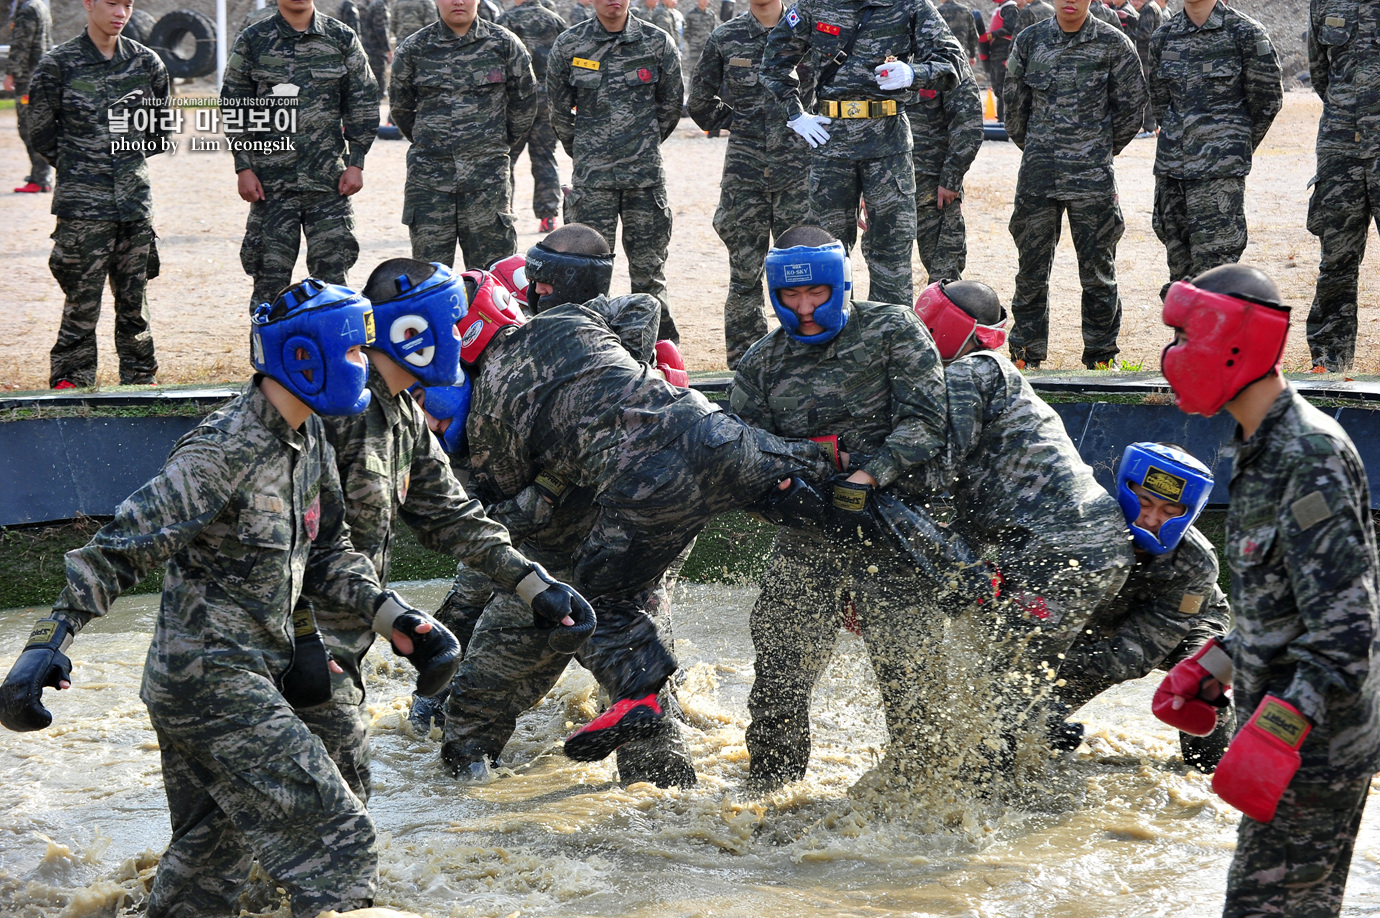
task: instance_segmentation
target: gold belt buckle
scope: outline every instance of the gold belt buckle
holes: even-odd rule
[[[841,103],[841,112],[840,117],[844,119],[851,119],[866,118],[870,115],[868,102],[864,101],[847,101]]]

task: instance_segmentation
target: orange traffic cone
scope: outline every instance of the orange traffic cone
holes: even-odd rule
[[[993,90],[989,88],[985,91],[984,98],[984,120],[994,122],[998,120],[996,98]]]

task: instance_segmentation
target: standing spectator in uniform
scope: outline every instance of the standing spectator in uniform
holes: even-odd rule
[[[1150,38],[1164,23],[1165,17],[1158,4],[1145,0],[1130,0],[1139,17],[1134,33],[1130,34],[1142,64],[1143,72],[1149,86],[1152,80],[1152,73],[1149,62]],[[1144,139],[1154,135],[1158,128],[1153,102],[1146,109],[1142,132],[1137,135],[1137,139]]]
[[[1170,278],[1160,293],[1163,298],[1170,283],[1197,275],[1218,265],[1237,262],[1247,245],[1244,188],[1255,148],[1262,142],[1284,100],[1279,59],[1263,25],[1216,0],[1189,0],[1151,40],[1149,59],[1151,109],[1161,126],[1154,170],[1156,178],[1153,223],[1156,234],[1166,246]]]
[[[525,147],[528,153],[534,185],[533,210],[539,221],[538,232],[546,233],[555,229],[561,195],[560,182],[555,153],[557,141],[551,125],[549,101],[546,86],[547,63],[556,38],[566,29],[566,24],[558,15],[535,0],[514,0],[515,6],[500,17],[497,23],[518,35],[530,55],[536,82],[536,113],[531,128],[517,139],[509,153],[513,165]]]
[[[384,96],[387,86],[388,66],[393,58],[391,31],[391,19],[390,0],[370,0],[362,15],[360,38],[378,87],[380,99]]]
[[[989,80],[997,102],[997,121],[1005,122],[1004,88],[1007,71],[1007,62],[1014,39],[1020,30],[1021,20],[1021,6],[1019,0],[993,0],[999,3],[989,22],[989,28],[983,37],[987,39],[988,51],[987,65]]]
[[[65,296],[61,325],[50,355],[50,387],[61,389],[95,385],[97,366],[96,329],[103,291],[108,278],[114,298],[115,345],[119,360],[119,381],[125,385],[154,385],[157,368],[146,293],[147,282],[160,274],[152,215],[152,193],[146,157],[163,151],[166,129],[158,107],[148,134],[135,133],[129,125],[141,99],[167,100],[171,83],[161,59],[149,49],[120,35],[133,11],[132,0],[87,0],[87,28],[40,59],[29,86],[28,127],[32,148],[59,171],[51,211],[57,218],[49,267]],[[122,119],[128,132],[116,133],[113,129]]]
[[[1008,136],[1023,151],[1010,230],[1018,250],[1019,266],[1012,306],[1011,354],[1018,366],[1037,366],[1047,357],[1049,278],[1063,215],[1067,214],[1078,259],[1082,293],[1083,365],[1092,368],[1115,358],[1122,311],[1115,266],[1116,245],[1124,231],[1112,160],[1139,131],[1146,102],[1146,86],[1133,46],[1121,31],[1088,15],[1089,0],[1061,4],[1053,18],[1033,26],[1018,35],[1009,62],[1005,92]]]
[[[51,166],[34,148],[31,141],[29,86],[31,78],[41,58],[47,53],[51,43],[51,19],[48,7],[44,0],[23,0],[15,7],[10,19],[9,50],[3,89],[14,92],[19,134],[30,160],[30,170],[24,185],[13,189],[17,193],[41,193],[51,191]]]
[[[641,5],[632,7],[632,15],[663,30],[671,37],[678,50],[679,48],[679,34],[674,17],[671,9],[659,0],[642,0]]]
[[[785,106],[760,82],[759,73],[769,34],[786,12],[782,0],[752,0],[748,11],[714,30],[693,72],[688,109],[698,125],[708,131],[729,127],[730,132],[721,182],[720,201],[712,224],[730,253],[730,287],[724,307],[725,342],[728,367],[734,369],[747,349],[768,331],[763,312],[763,262],[773,237],[804,221],[809,213],[807,191],[800,179],[809,168],[809,147],[787,124]]]
[[[1357,329],[1358,277],[1371,221],[1380,227],[1380,126],[1374,114],[1380,99],[1380,21],[1373,4],[1364,0],[1337,0],[1312,3],[1308,35],[1309,65],[1312,87],[1324,103],[1316,144],[1317,166],[1306,226],[1321,242],[1319,275],[1306,327],[1310,353],[1315,366],[1334,373],[1349,369],[1353,364]]]
[[[921,90],[948,91],[969,75],[966,54],[930,3],[906,0],[886,5],[857,6],[850,0],[802,0],[790,9],[769,37],[760,76],[767,89],[786,105],[790,126],[813,147],[809,178],[811,220],[851,250],[856,239],[859,202],[865,198],[872,241],[868,261],[871,301],[906,304],[913,301],[911,253],[915,230],[915,196],[911,133],[904,106]],[[816,77],[817,114],[806,113],[796,67],[808,57]]]
[[[695,4],[684,14],[683,38],[684,44],[683,68],[693,71],[699,60],[711,34],[720,24],[715,6],[711,0],[695,0]],[[710,136],[717,136],[714,131]]]
[[[1055,13],[1054,8],[1047,0],[1032,0],[1022,9],[1021,32],[1037,23],[1053,17]]]
[[[953,90],[943,91],[921,89],[906,108],[911,127],[916,191],[917,244],[920,258],[927,272],[927,284],[945,280],[959,280],[966,265],[966,229],[962,212],[962,182],[984,140],[982,102],[975,82],[970,75]],[[873,236],[869,233],[863,236],[863,250],[866,256],[872,245]]]
[[[1213,790],[1243,813],[1227,884],[1224,918],[1273,915],[1339,916],[1348,872],[1373,775],[1380,767],[1380,588],[1368,478],[1352,442],[1337,422],[1307,402],[1279,372],[1290,319],[1274,283],[1258,269],[1228,264],[1172,286],[1164,302],[1163,321],[1175,330],[1175,340],[1163,352],[1162,369],[1184,412],[1212,417],[1224,406],[1237,423],[1225,534],[1236,623],[1231,631],[1170,671],[1156,695],[1155,713],[1170,724],[1199,734],[1213,729],[1226,687],[1240,727],[1214,773]]]
[[[361,21],[358,7],[353,0],[342,0],[338,10],[336,18],[359,36],[361,32]]]
[[[680,340],[670,309],[664,269],[673,226],[660,147],[680,122],[684,90],[678,52],[671,36],[630,15],[625,0],[594,0],[595,17],[570,28],[557,39],[548,62],[547,83],[553,129],[573,162],[573,190],[566,200],[566,223],[580,222],[599,230],[612,250],[620,218],[632,292],[652,294],[663,304],[658,339]]]
[[[434,0],[392,0],[392,11],[391,18],[395,47],[399,45],[407,38],[429,25],[438,21],[438,8]],[[484,6],[483,0],[477,0],[476,16],[480,7]]]
[[[956,39],[968,56],[970,67],[977,65],[979,32],[971,9],[959,0],[945,0],[937,8]]]
[[[279,0],[277,15],[248,27],[240,36],[228,60],[221,92],[221,108],[246,115],[255,108],[244,101],[270,97],[285,86],[297,100],[295,124],[281,134],[240,135],[287,144],[287,149],[271,152],[232,144],[239,196],[251,205],[241,252],[242,267],[254,280],[251,304],[271,302],[287,284],[297,260],[302,234],[306,236],[308,269],[313,277],[341,285],[358,257],[354,212],[349,198],[363,188],[363,161],[376,136],[379,120],[378,89],[358,37],[336,21],[316,12],[313,0]]]

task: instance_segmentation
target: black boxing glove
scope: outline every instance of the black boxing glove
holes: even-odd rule
[[[586,600],[573,588],[551,577],[541,565],[534,565],[533,569],[517,586],[516,592],[532,609],[535,627],[553,629],[547,641],[552,650],[562,653],[576,653],[593,633],[597,624],[594,610]],[[572,626],[564,626],[561,622],[568,616],[575,622]]]
[[[37,622],[23,650],[0,687],[0,723],[10,730],[26,732],[44,729],[52,723],[52,714],[41,704],[44,687],[60,688],[62,682],[70,682],[72,663],[63,651],[70,645],[73,635],[71,628],[63,621],[46,617]]]
[[[294,654],[292,662],[279,681],[280,691],[286,701],[295,708],[309,708],[326,703],[332,696],[332,685],[330,669],[331,656],[317,627],[310,602],[301,601],[293,613],[294,635]]]
[[[416,688],[420,695],[433,695],[449,684],[457,671],[463,656],[463,651],[455,635],[427,612],[409,606],[392,590],[383,593],[375,609],[373,628],[375,632],[389,640],[394,652],[406,657],[418,672]],[[412,654],[406,654],[391,640],[394,630],[401,632],[411,639],[413,646]],[[430,624],[430,629],[424,632],[417,630],[422,624]]]

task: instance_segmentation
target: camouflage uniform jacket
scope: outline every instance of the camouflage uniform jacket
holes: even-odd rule
[[[44,0],[23,0],[16,9],[10,22],[9,45],[6,73],[13,78],[16,94],[21,94],[25,91],[40,60],[48,51],[51,44],[51,19],[48,7]]]
[[[391,13],[389,0],[371,0],[364,9],[361,19],[361,40],[363,48],[369,53],[386,54],[391,48]]]
[[[576,3],[570,10],[567,20],[572,27],[595,18],[595,14],[593,9],[592,4],[586,5]]]
[[[393,0],[393,8],[391,16],[391,24],[396,43],[400,45],[406,39],[439,19],[437,8],[433,0]],[[484,7],[481,0],[480,7]]]
[[[1164,664],[1184,639],[1194,630],[1226,634],[1231,624],[1230,606],[1217,583],[1219,568],[1213,544],[1195,528],[1189,527],[1176,550],[1162,555],[1147,555],[1143,561],[1139,555],[1124,586],[1112,600],[1100,610],[1065,656],[1064,671],[1087,671],[1116,684],[1143,677]]]
[[[692,4],[686,13],[684,26],[685,64],[694,69],[710,36],[720,24],[716,11],[716,4],[712,1],[705,10],[700,10],[697,4]]]
[[[678,46],[679,42],[678,30],[672,10],[659,4],[651,10],[647,9],[645,5],[637,2],[630,10],[631,15],[660,29],[671,37],[673,44]]]
[[[1380,587],[1370,495],[1365,471],[1351,441],[1337,423],[1306,402],[1290,384],[1273,405],[1249,441],[1234,440],[1235,456],[1229,490],[1226,553],[1231,572],[1236,624],[1223,643],[1232,652],[1234,705],[1243,724],[1267,693],[1286,699],[1314,725],[1301,749],[1302,767],[1296,780],[1315,783],[1366,776],[1380,769],[1380,626]]]
[[[463,184],[491,181],[494,160],[507,161],[510,147],[530,130],[537,112],[536,86],[529,55],[519,38],[505,28],[476,18],[464,37],[459,37],[443,22],[437,21],[404,40],[396,49],[389,86],[390,108],[394,122],[412,143],[407,154],[407,185],[449,190]]]
[[[900,482],[903,489],[917,494],[911,472],[944,452],[946,407],[943,373],[937,348],[911,308],[856,300],[845,328],[826,344],[800,343],[777,327],[750,347],[737,368],[729,405],[747,423],[787,438],[837,435],[844,449],[868,456],[861,468],[875,478],[881,488]]]
[[[1022,553],[1077,557],[1097,570],[1120,558],[1131,568],[1132,552],[1120,506],[1097,482],[1071,441],[1058,414],[1037,396],[1026,379],[1005,356],[982,350],[952,362],[945,370],[948,405],[948,447],[935,490],[946,486],[954,498],[955,514],[965,533],[986,546],[1023,546]]]
[[[317,12],[307,30],[299,33],[278,14],[249,27],[238,39],[227,62],[221,93],[222,109],[246,109],[246,125],[251,113],[262,108],[249,103],[273,95],[274,87],[285,84],[296,88],[296,132],[245,134],[263,142],[283,141],[288,148],[267,153],[238,147],[233,154],[236,173],[251,168],[269,194],[291,192],[337,192],[340,177],[347,166],[361,167],[376,136],[379,121],[378,88],[358,36],[341,24]]]
[[[113,57],[107,61],[84,30],[80,35],[58,46],[40,60],[30,82],[29,124],[32,147],[56,169],[57,179],[51,210],[55,216],[102,221],[129,222],[152,219],[152,193],[146,157],[160,151],[166,132],[160,122],[148,133],[135,133],[134,117],[143,99],[168,99],[171,85],[164,64],[153,51],[127,38],[118,38]],[[115,109],[128,116],[128,133],[115,133],[110,112]],[[154,145],[147,152],[140,150],[111,151],[115,140]]]
[[[1141,129],[1146,101],[1145,79],[1130,40],[1119,30],[1089,16],[1077,33],[1065,33],[1053,17],[1024,31],[1017,38],[1009,60],[1004,92],[1007,134],[1023,152],[1016,194],[1035,193],[1052,199],[1109,198],[1117,193],[1112,160]]]
[[[1284,101],[1280,62],[1264,27],[1218,1],[1201,27],[1196,26],[1180,10],[1151,39],[1149,81],[1150,103],[1160,127],[1154,173],[1184,180],[1244,176],[1250,172],[1253,151],[1263,139]]]
[[[952,91],[920,90],[916,100],[907,105],[914,145],[912,156],[916,175],[938,180],[938,186],[961,192],[963,179],[973,162],[984,140],[982,104],[975,81],[970,77]]]
[[[66,554],[68,584],[54,606],[54,613],[77,627],[108,611],[116,598],[166,561],[161,609],[145,665],[141,697],[152,711],[197,711],[208,715],[231,710],[238,698],[253,697],[282,676],[293,658],[292,610],[303,588],[319,591],[341,606],[357,610],[359,621],[368,626],[381,590],[372,564],[351,546],[334,456],[318,417],[310,417],[294,432],[261,391],[257,382],[178,441],[160,473],[118,506],[114,518],[86,546]]]
[[[511,31],[521,39],[531,58],[532,69],[536,79],[538,93],[544,97],[548,59],[555,40],[568,27],[559,15],[531,0],[504,12],[497,23]]]
[[[1308,37],[1309,68],[1313,89],[1325,103],[1317,137],[1317,154],[1330,153],[1358,159],[1371,159],[1380,155],[1380,6],[1370,0],[1312,0]]]
[[[1165,15],[1153,0],[1147,0],[1138,12],[1139,17],[1133,32],[1128,33],[1136,47],[1137,52],[1148,80],[1150,76],[1149,65],[1150,42],[1153,35],[1165,23]]]
[[[770,31],[747,11],[713,31],[694,69],[687,108],[692,117],[705,130],[730,127],[723,172],[724,179],[738,185],[780,191],[795,186],[808,172],[810,147],[787,124],[785,106],[762,85],[759,72]]]
[[[936,7],[953,34],[970,59],[977,57],[979,33],[971,10],[967,5],[956,0],[947,0]]]
[[[342,0],[335,18],[359,35],[362,29],[359,10],[353,0]]]
[[[1109,24],[1125,31],[1122,19],[1118,14],[1117,10],[1099,0],[1093,0],[1089,9],[1089,15]]]
[[[1038,23],[1054,17],[1055,13],[1053,6],[1044,0],[1034,0],[1023,9],[1018,33]]]
[[[609,33],[596,17],[572,27],[558,37],[548,62],[547,85],[553,130],[572,160],[574,187],[654,187],[666,182],[659,145],[671,135],[679,122],[683,103],[683,85],[678,52],[670,36],[630,15],[622,32]]]
[[[805,98],[800,94],[796,66],[808,59],[814,73],[820,74],[825,63],[843,49],[864,7],[873,7],[873,12],[847,59],[826,85],[816,85],[816,96],[823,101],[895,100],[899,107],[914,99],[917,89],[950,90],[971,73],[966,55],[938,13],[926,0],[800,0],[784,16],[768,36],[760,77],[767,90],[784,102],[788,118],[804,111]],[[828,126],[831,140],[812,152],[819,155],[857,160],[877,159],[912,150],[908,120],[902,114],[895,117],[836,119]],[[873,70],[890,57],[912,64],[916,79],[910,88],[886,91],[879,88]]]

